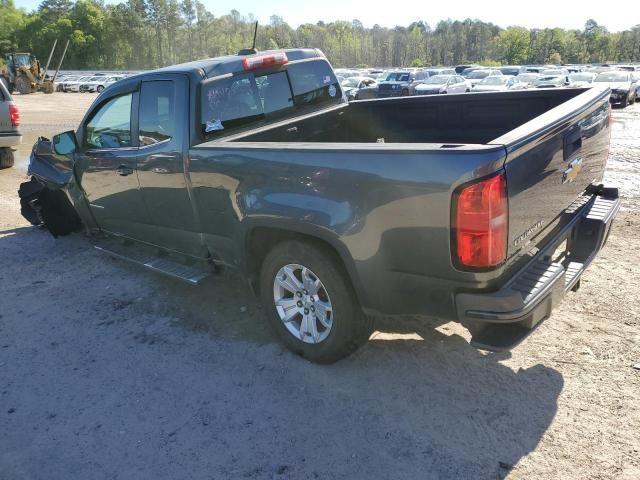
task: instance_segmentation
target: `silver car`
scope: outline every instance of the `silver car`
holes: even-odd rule
[[[499,76],[488,76],[483,79],[473,87],[473,92],[489,92],[513,90],[519,90],[528,88],[528,85],[519,81],[517,77],[509,75],[501,75]]]
[[[18,129],[20,122],[20,116],[17,108],[13,102],[12,98],[3,82],[0,81],[0,168],[7,168],[13,166],[14,162],[14,156],[12,147],[19,145],[23,139]]]
[[[464,93],[470,91],[470,87],[466,80],[461,75],[434,75],[416,85],[414,89],[414,95],[444,94],[449,93]]]

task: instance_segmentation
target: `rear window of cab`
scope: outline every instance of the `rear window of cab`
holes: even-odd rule
[[[236,73],[232,76],[203,82],[201,88],[201,121],[202,135],[205,140],[215,139],[242,128],[254,128],[272,120],[300,114],[310,109],[343,102],[340,85],[329,64],[323,58],[289,63],[276,71],[252,71]]]

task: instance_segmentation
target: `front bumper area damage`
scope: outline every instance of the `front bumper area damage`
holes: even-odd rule
[[[490,293],[458,293],[455,298],[459,321],[468,326],[472,326],[472,344],[479,348],[492,351],[509,350],[526,338],[543,320],[547,318],[569,290],[577,289],[582,274],[606,243],[614,219],[620,207],[620,201],[617,189],[600,187],[596,192],[582,197],[564,212],[572,217],[559,232],[521,269],[498,291]],[[566,242],[566,247],[558,251]]]

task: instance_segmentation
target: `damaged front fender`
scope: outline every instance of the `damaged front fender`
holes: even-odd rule
[[[49,139],[40,136],[32,150],[28,172],[31,176],[30,181],[21,184],[18,192],[20,199],[22,216],[33,225],[44,225],[54,237],[56,237],[78,231],[82,228],[82,223],[71,199],[73,194],[77,192],[73,170],[73,159],[55,153]]]

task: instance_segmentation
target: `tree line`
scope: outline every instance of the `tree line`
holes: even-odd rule
[[[226,15],[215,17],[199,0],[128,0],[114,4],[105,4],[100,0],[44,0],[36,11],[30,12],[17,8],[12,0],[0,0],[0,55],[13,51],[33,52],[41,61],[46,61],[54,39],[71,41],[63,69],[102,69],[129,70],[148,69],[203,58],[235,53],[242,48],[251,46],[255,19],[252,15],[244,16],[235,9]],[[504,28],[479,20],[442,20],[432,27],[424,21],[417,21],[407,26],[388,28],[377,25],[367,29],[359,20],[309,23],[293,28],[281,17],[273,15],[268,24],[258,27],[257,48],[261,50],[294,47],[319,47],[336,67],[371,66],[387,67],[441,65],[453,65],[470,62],[489,65],[512,64],[640,62],[640,24],[621,32],[611,32],[591,18],[581,31],[556,28],[531,29],[515,26]]]

